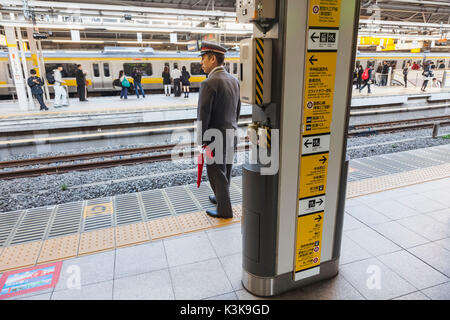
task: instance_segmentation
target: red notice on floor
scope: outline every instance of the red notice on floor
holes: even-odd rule
[[[7,272],[3,274],[0,280],[0,300],[28,293],[42,290],[53,287],[57,284],[59,278],[62,262],[59,262],[43,265],[25,269]]]

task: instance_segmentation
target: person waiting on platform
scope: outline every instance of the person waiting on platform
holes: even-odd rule
[[[171,72],[171,78],[173,79],[174,87],[174,96],[176,97],[181,96],[181,86],[180,88],[181,81],[180,79],[182,74],[181,73],[178,69],[176,65],[173,70]]]
[[[125,98],[123,99],[127,99],[128,91],[129,86],[130,88],[130,84],[128,80],[125,75],[123,70],[122,69],[119,73],[119,80],[122,87],[121,93],[120,95],[120,99]]]
[[[424,72],[422,73],[423,79],[423,83],[421,89],[421,91],[425,92],[428,84],[429,80],[431,80],[433,76],[433,74],[430,69],[429,66],[430,65],[425,65],[424,68]]]
[[[368,94],[372,93],[371,92],[370,87],[370,83],[372,76],[373,67],[369,62],[362,76],[363,83],[364,83],[362,87],[359,88],[359,90],[360,94],[362,90],[367,86],[368,88]]]
[[[389,65],[385,60],[382,69],[382,75],[381,84],[382,86],[386,86],[387,85],[389,69]],[[370,89],[369,90],[370,92]]]
[[[383,67],[382,67],[381,63],[379,63],[376,70],[375,77],[375,82],[377,86],[381,86],[381,76]]]
[[[59,108],[63,106],[68,106],[67,93],[65,89],[62,85],[63,80],[62,79],[62,75],[63,67],[60,63],[54,71],[53,69],[54,81],[54,90],[55,94],[54,101],[54,106],[55,108]]]
[[[38,101],[40,105],[40,110],[49,110],[44,103],[42,85],[44,84],[41,78],[36,76],[36,70],[32,69],[30,71],[31,76],[28,78],[27,82],[31,89],[32,94]]]
[[[79,101],[83,101],[87,102],[89,100],[86,100],[86,73],[83,73],[82,67],[81,64],[78,64],[77,67],[75,74],[77,86],[77,92],[79,97]]]
[[[139,90],[140,90],[143,97],[144,98],[145,98],[145,94],[141,84],[142,77],[142,73],[140,69],[136,68],[134,68],[132,75],[133,80],[137,98],[139,99]]]
[[[435,88],[441,88],[441,84],[440,81],[435,78],[433,78],[432,81],[432,87]]]
[[[363,65],[359,65],[357,69],[356,82],[356,89],[360,89],[363,79],[362,81],[362,76],[364,72],[364,70],[362,66]]]
[[[165,94],[166,96],[170,96],[171,92],[171,78],[168,65],[167,67],[166,65],[164,68],[164,70],[162,73],[163,83]]]
[[[190,73],[187,71],[185,66],[183,66],[182,69],[181,81],[183,89],[184,94],[184,98],[188,98],[189,96],[189,91],[190,83],[189,81],[190,77]]]
[[[404,85],[405,89],[407,86],[408,76],[410,64],[408,62],[403,69]]]

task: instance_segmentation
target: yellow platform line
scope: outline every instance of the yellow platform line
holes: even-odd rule
[[[204,211],[149,220],[145,223],[140,222],[127,227],[121,226],[88,232],[81,233],[79,237],[85,239],[84,243],[71,244],[77,247],[77,251],[69,245],[68,238],[74,235],[52,239],[49,246],[49,240],[32,242],[25,244],[0,248],[0,272],[18,269],[34,265],[40,261],[61,261],[78,256],[92,254],[103,251],[155,241],[165,238],[187,234],[194,231],[205,230],[227,226],[236,223],[242,223],[242,205],[233,205],[234,215],[232,219],[216,219],[208,217]],[[439,179],[450,177],[450,163],[441,165],[373,178],[348,183],[347,192],[347,198],[351,198]],[[22,252],[26,253],[21,259]],[[45,245],[44,251],[40,248]],[[57,243],[60,238],[61,244]]]
[[[108,111],[108,113],[121,112],[125,112],[145,110],[161,109],[178,108],[182,108],[186,107],[189,108],[193,107],[197,107],[197,104],[170,104],[168,105],[146,106],[134,106],[114,108],[102,108],[96,109],[78,110],[56,111],[46,111],[22,113],[18,113],[3,115],[0,116],[0,119],[6,119],[14,117],[26,117],[33,116],[54,115],[77,114],[89,114],[101,112]]]
[[[450,177],[450,163],[425,168],[417,169],[389,175],[356,181],[348,183],[347,192],[347,198],[352,198],[369,194],[412,185],[429,181]]]

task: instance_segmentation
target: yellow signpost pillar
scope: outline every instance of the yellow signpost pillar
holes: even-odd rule
[[[270,296],[333,277],[338,273],[348,166],[346,155],[346,146],[352,83],[352,74],[356,50],[360,0],[278,0],[276,4],[278,15],[274,18],[268,14],[264,19],[253,19],[258,25],[253,38],[265,39],[272,36],[272,96],[270,104],[254,104],[252,118],[253,124],[270,119],[272,137],[271,142],[271,151],[275,150],[274,146],[279,144],[279,169],[275,176],[263,175],[261,163],[243,165],[243,275],[242,282],[245,288],[255,295]],[[255,8],[266,14],[275,2],[262,1],[237,2],[237,15],[243,19]],[[241,83],[241,96],[247,97],[245,89],[255,82],[245,73],[240,75]],[[252,56],[241,50],[241,70],[246,70],[248,61],[252,61]],[[278,22],[276,28],[270,29],[268,22]],[[273,138],[278,129],[279,140]]]

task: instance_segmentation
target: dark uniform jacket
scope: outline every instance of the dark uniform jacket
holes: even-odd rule
[[[35,95],[43,94],[43,91],[41,87],[43,84],[43,82],[41,78],[33,76],[32,76],[28,78],[27,82],[31,89],[32,94]],[[38,80],[38,83],[33,82],[33,80]]]
[[[201,145],[209,144],[211,141],[203,140],[203,136],[206,130],[212,128],[218,129],[222,132],[224,139],[224,149],[227,145],[226,138],[226,129],[238,129],[237,125],[240,113],[241,106],[240,95],[239,81],[225,70],[223,66],[215,68],[209,75],[207,79],[202,82],[200,87],[197,114],[197,120],[202,122],[202,131],[198,130],[198,134],[197,143]],[[237,144],[236,138],[233,145]]]
[[[86,82],[85,76],[83,72],[83,70],[77,69],[75,73],[76,80],[77,86],[85,86],[86,84],[85,80]]]

